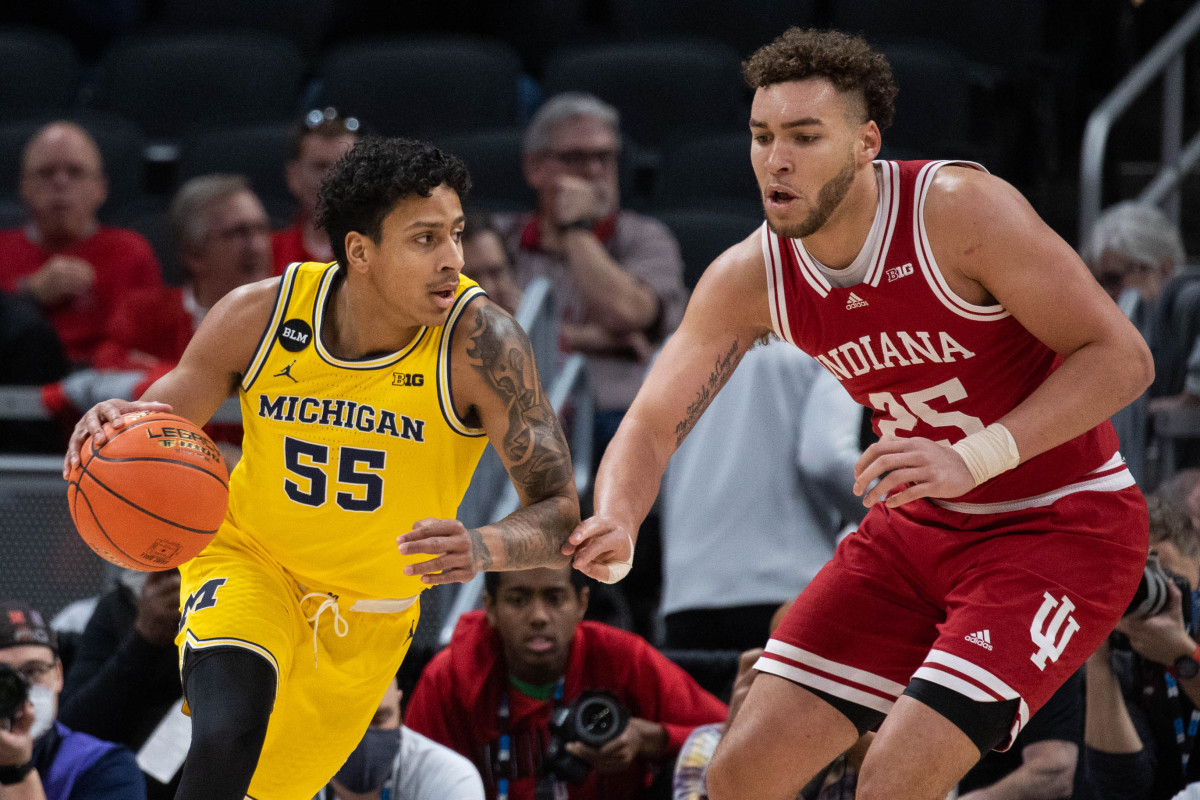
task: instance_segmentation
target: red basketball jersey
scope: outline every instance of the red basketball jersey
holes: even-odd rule
[[[873,425],[877,433],[953,443],[997,420],[1030,395],[1062,361],[1057,354],[1038,340],[1000,305],[977,306],[953,294],[936,264],[924,226],[923,203],[936,171],[950,161],[878,162],[885,228],[863,282],[847,288],[833,287],[813,262],[800,240],[780,237],[764,225],[762,235],[773,324],[776,333],[819,360],[859,403],[874,409]],[[939,501],[940,505],[967,512],[995,513],[1048,504],[1068,493],[1083,490],[1114,490],[1134,483],[1117,452],[1117,436],[1107,420],[1091,430],[984,483],[951,502]]]

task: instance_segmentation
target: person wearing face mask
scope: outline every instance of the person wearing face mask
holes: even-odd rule
[[[402,726],[401,695],[394,680],[384,696],[363,738],[318,800],[485,800],[484,788],[478,772],[468,759],[418,733]]]
[[[28,684],[27,700],[13,718],[0,721],[0,800],[145,800],[145,785],[134,756],[124,747],[73,731],[56,720],[58,697],[63,685],[63,672],[55,637],[47,622],[37,610],[22,601],[0,602],[0,664],[20,674]]]

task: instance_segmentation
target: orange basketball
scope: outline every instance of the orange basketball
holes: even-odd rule
[[[160,571],[176,567],[200,553],[211,540],[223,521],[228,500],[228,473],[222,455],[211,439],[198,427],[182,417],[160,412],[127,413],[122,429],[105,424],[107,440],[97,448],[89,436],[81,447],[80,464],[70,472],[68,491],[69,511],[82,538],[98,555],[121,567],[148,572]]]

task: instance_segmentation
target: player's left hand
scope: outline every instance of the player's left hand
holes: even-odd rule
[[[914,500],[927,497],[951,498],[960,496],[976,486],[974,479],[960,455],[949,447],[924,438],[903,438],[886,436],[866,449],[856,464],[853,491],[858,495],[864,495],[863,505],[869,508],[885,497],[887,506],[893,508]],[[867,492],[867,487],[877,479],[878,483]],[[899,491],[893,491],[906,484],[910,485]]]
[[[628,770],[639,756],[653,758],[665,751],[667,736],[664,728],[657,723],[639,718],[631,718],[624,731],[616,738],[600,748],[594,748],[580,742],[571,742],[566,745],[566,750],[590,763],[597,772],[603,774],[619,773]]]
[[[479,532],[472,529],[467,529],[459,520],[427,518],[414,523],[413,530],[398,537],[397,542],[400,553],[405,556],[423,554],[435,556],[429,560],[408,565],[403,569],[406,576],[420,576],[423,583],[430,585],[468,582],[477,572],[487,569],[490,563]]]
[[[1131,648],[1144,658],[1164,666],[1171,666],[1179,656],[1191,654],[1196,649],[1196,642],[1191,639],[1183,623],[1182,610],[1182,594],[1173,582],[1167,582],[1167,589],[1169,594],[1168,605],[1160,613],[1150,617],[1132,615],[1122,618],[1115,628],[1129,637]]]

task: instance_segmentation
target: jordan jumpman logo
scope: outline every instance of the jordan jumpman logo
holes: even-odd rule
[[[286,377],[298,383],[298,380],[291,375],[290,371],[296,362],[296,360],[291,361],[284,369],[272,376],[275,377]]]

